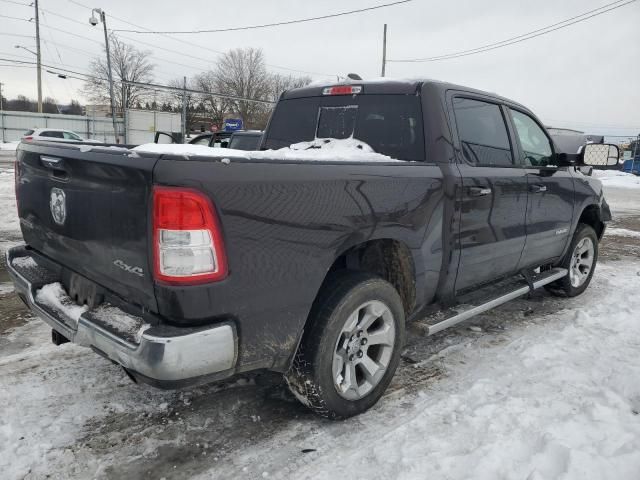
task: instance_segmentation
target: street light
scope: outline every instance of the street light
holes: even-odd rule
[[[106,23],[106,16],[104,10],[97,8],[93,8],[89,22],[92,26],[96,26],[100,22],[102,22],[104,30],[108,75],[110,94],[110,102],[114,134],[117,143],[119,143],[119,138],[117,134],[116,121],[113,87],[113,81],[111,65],[109,42]]]
[[[37,53],[33,51],[26,47],[19,45],[15,45],[14,48],[21,49],[25,50],[32,54],[37,56]]]

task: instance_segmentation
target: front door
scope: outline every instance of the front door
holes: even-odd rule
[[[516,135],[520,159],[525,168],[529,192],[527,210],[527,236],[520,267],[534,267],[554,261],[561,256],[570,238],[574,204],[574,191],[573,178],[568,167],[559,167],[554,164],[553,144],[544,130],[530,114],[510,108],[510,116]]]
[[[526,230],[526,214],[528,190],[526,173],[517,160],[515,147],[510,140],[506,119],[506,109],[488,98],[453,97],[452,102],[455,124],[458,134],[459,169],[461,182],[458,199],[460,214],[460,228],[458,242],[460,257],[455,289],[457,291],[504,276],[516,273],[525,242]]]

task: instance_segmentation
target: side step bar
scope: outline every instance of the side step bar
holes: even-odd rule
[[[568,274],[568,270],[561,268],[555,268],[536,275],[532,279],[531,284],[527,284],[505,291],[504,290],[497,296],[490,298],[483,302],[476,305],[472,304],[464,304],[452,311],[453,315],[443,319],[439,319],[434,323],[432,323],[433,319],[428,317],[419,322],[424,329],[425,335],[429,336],[448,328],[507,302],[529,293],[534,290],[564,277]]]

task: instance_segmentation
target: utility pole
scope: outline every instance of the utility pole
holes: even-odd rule
[[[2,88],[4,84],[0,81],[0,119],[2,123],[1,122],[0,128],[2,131],[2,141],[4,144],[5,140],[5,135],[4,120],[3,105]]]
[[[119,143],[117,128],[115,107],[113,87],[113,80],[111,64],[110,49],[106,21],[106,16],[103,10],[95,7],[92,11],[92,15],[89,21],[92,26],[96,26],[99,20],[95,17],[95,13],[99,14],[99,18],[103,25],[105,41],[105,45],[107,60],[108,77],[110,93],[110,103],[114,135],[116,143]],[[123,118],[124,116],[124,111],[125,107],[124,98],[123,99]]]
[[[182,119],[181,126],[182,142],[184,142],[186,138],[186,122],[187,120],[186,115],[187,111],[186,90],[186,75],[183,78],[183,86]]]
[[[387,25],[385,22],[383,30],[383,44],[382,59],[382,63],[381,76],[385,78],[386,68],[386,55],[387,33]]]
[[[37,85],[38,107],[38,113],[43,113],[42,92],[41,64],[41,49],[40,42],[39,19],[39,7],[38,0],[34,0],[35,12],[36,36],[37,75]]]

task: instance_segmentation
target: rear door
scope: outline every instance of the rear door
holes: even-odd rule
[[[539,265],[556,259],[561,256],[570,236],[574,205],[574,191],[573,178],[568,167],[559,167],[554,164],[554,150],[553,143],[543,128],[533,116],[526,112],[511,108],[509,112],[515,134],[519,157],[525,169],[529,191],[527,213],[527,237],[520,268]]]
[[[52,146],[34,143],[23,146],[18,152],[17,190],[18,208],[23,235],[27,244],[70,270],[135,303],[155,310],[155,298],[148,251],[148,237],[149,199],[156,156],[130,155],[127,150],[102,147],[82,147],[67,145]]]
[[[450,97],[453,116],[457,132],[458,165],[461,181],[460,195],[458,199],[460,212],[460,228],[458,244],[460,255],[456,284],[456,291],[493,280],[516,272],[525,243],[526,231],[525,225],[527,202],[527,180],[526,173],[517,160],[515,147],[510,137],[505,108],[497,101],[489,97],[457,94]]]

